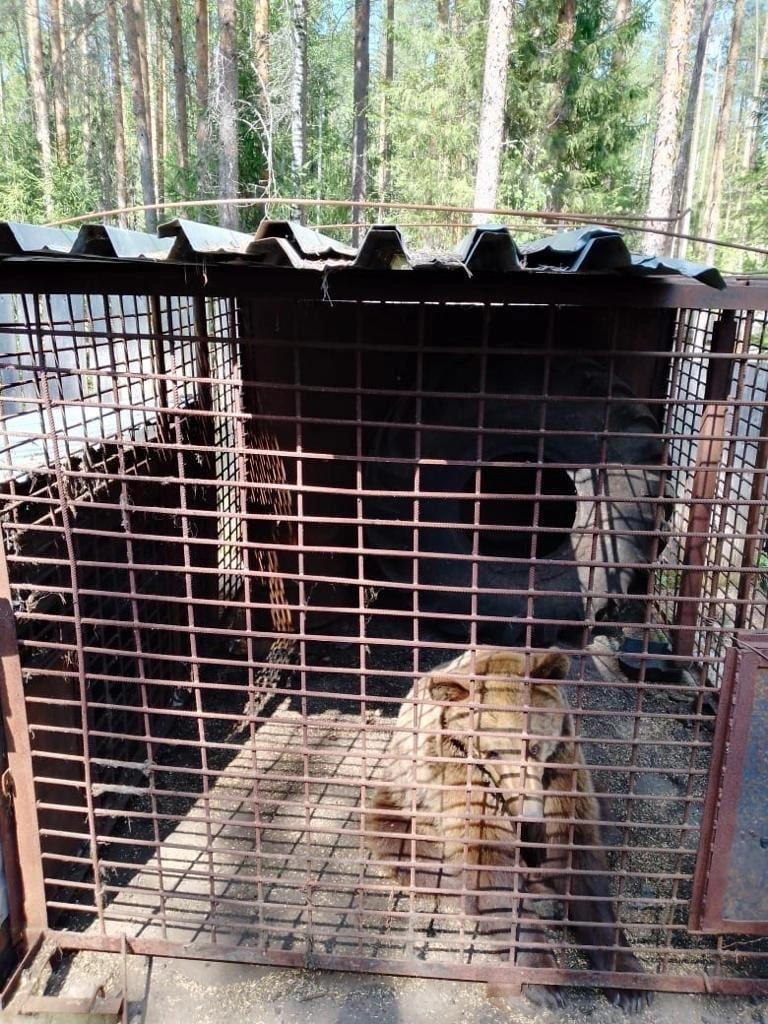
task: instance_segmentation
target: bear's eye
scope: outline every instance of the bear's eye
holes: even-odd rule
[[[499,752],[495,750],[491,750],[486,752],[485,759],[491,761],[500,760],[501,756]]]

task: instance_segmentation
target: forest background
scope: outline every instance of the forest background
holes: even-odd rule
[[[501,209],[498,219],[510,221],[511,211],[549,211],[551,226],[567,213],[589,222],[641,218],[658,231],[679,230],[694,240],[636,235],[637,248],[712,261],[730,271],[768,271],[768,2],[758,0],[212,0],[0,0],[0,220],[52,223],[96,211],[144,205],[147,209],[115,216],[117,223],[152,231],[160,219],[181,214],[251,231],[263,214],[294,214],[334,234],[336,224],[397,221],[415,243],[453,244],[473,220],[495,219],[468,209]],[[251,202],[188,209],[169,203],[236,197]],[[543,234],[541,222],[518,217],[511,226],[516,237]],[[341,201],[341,205],[304,206],[273,202],[278,196]],[[752,251],[706,244],[704,237],[751,245]],[[459,210],[415,211],[409,204],[435,204]],[[378,204],[369,209],[351,205],[350,200]]]

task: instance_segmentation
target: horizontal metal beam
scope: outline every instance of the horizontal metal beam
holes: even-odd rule
[[[218,960],[233,963],[303,968],[343,970],[371,974],[465,981],[486,982],[494,993],[500,993],[507,987],[514,992],[518,984],[532,983],[607,988],[618,986],[640,990],[744,996],[768,996],[768,980],[728,977],[700,974],[644,975],[564,969],[519,967],[504,963],[497,967],[434,963],[411,959],[405,961],[321,953],[313,950],[310,954],[274,950],[267,956],[255,948],[204,943],[194,944],[139,937],[125,939],[128,952],[133,955],[185,958],[195,960]],[[47,935],[63,949],[121,953],[124,947],[123,938],[54,931]]]
[[[234,262],[213,261],[177,263],[100,257],[22,256],[5,258],[0,264],[0,293],[188,295],[229,296],[258,299],[299,298],[323,302],[346,301],[392,301],[458,303],[475,302],[574,305],[585,307],[635,308],[768,309],[768,279],[734,280],[722,291],[689,279],[665,276],[636,278],[620,273],[579,273],[532,271],[467,275],[463,268],[398,271],[364,270],[346,267],[321,270],[271,267],[249,264],[246,257]]]

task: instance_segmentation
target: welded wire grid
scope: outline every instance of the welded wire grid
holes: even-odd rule
[[[687,310],[643,346],[624,344],[618,311],[590,344],[588,332],[575,347],[556,308],[336,303],[333,309],[295,309],[270,326],[254,307],[228,299],[24,295],[2,298],[2,523],[29,720],[49,922],[76,943],[100,945],[126,932],[144,950],[186,948],[273,962],[491,977],[519,953],[515,927],[534,902],[567,981],[577,982],[584,960],[551,899],[509,899],[503,928],[487,935],[468,898],[420,881],[412,858],[427,812],[416,813],[405,847],[405,880],[394,880],[383,857],[372,856],[364,828],[379,786],[393,769],[406,787],[430,735],[411,728],[411,769],[394,758],[398,714],[416,679],[470,647],[492,642],[534,653],[557,643],[575,651],[562,691],[597,795],[618,919],[646,970],[655,977],[765,976],[765,950],[752,939],[692,936],[685,927],[712,745],[712,714],[733,629],[766,626],[766,314],[737,313],[733,353],[710,356],[717,313]],[[690,571],[691,523],[706,523],[700,571]],[[530,890],[530,870],[517,851],[512,891]],[[572,822],[565,822],[563,873],[574,872]],[[726,391],[708,388],[714,366],[727,361]],[[701,466],[703,446],[716,452],[716,465]],[[457,857],[473,857],[466,838]],[[611,928],[604,945],[619,948]]]

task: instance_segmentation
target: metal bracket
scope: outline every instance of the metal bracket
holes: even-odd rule
[[[78,998],[62,996],[28,996],[18,1011],[19,1015],[48,1014],[58,1014],[88,1017],[95,1016],[110,1016],[118,1018],[122,1015],[124,996],[105,996],[104,985],[97,985],[90,996]]]

